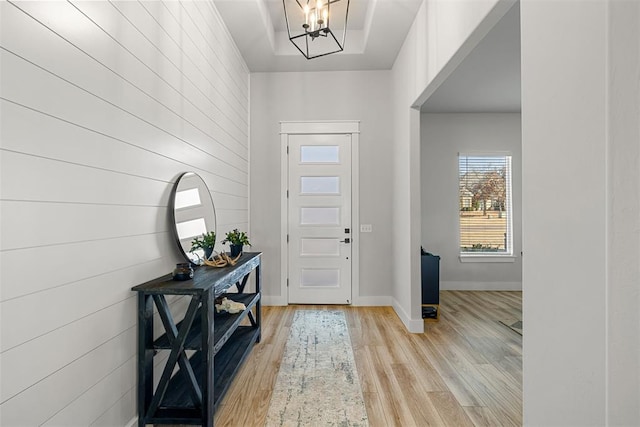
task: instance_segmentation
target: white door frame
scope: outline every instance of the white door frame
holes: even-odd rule
[[[352,266],[351,271],[352,305],[358,305],[359,295],[359,232],[360,228],[359,217],[359,121],[320,121],[304,122],[284,121],[280,123],[281,147],[281,234],[281,288],[280,293],[282,305],[288,305],[288,291],[287,287],[288,269],[288,246],[287,242],[288,220],[288,205],[287,201],[288,173],[287,143],[289,134],[351,134],[351,172],[352,176],[351,213],[352,240],[351,247],[351,254]]]

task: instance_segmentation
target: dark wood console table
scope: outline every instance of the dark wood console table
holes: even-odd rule
[[[138,292],[138,425],[155,424],[194,424],[213,427],[215,410],[221,401],[238,369],[255,343],[260,341],[261,327],[261,298],[260,283],[261,253],[244,253],[236,265],[222,268],[202,267],[196,268],[193,280],[175,281],[168,275],[134,287],[132,290]],[[215,299],[223,295],[235,284],[239,292],[227,294],[230,299],[246,304],[246,309],[238,314],[215,313]],[[166,300],[166,295],[179,295],[190,297],[190,302],[183,319],[176,323]],[[167,350],[169,354],[157,386],[154,388],[154,355]],[[154,303],[165,332],[154,341]],[[255,269],[255,292],[243,293],[250,274]]]

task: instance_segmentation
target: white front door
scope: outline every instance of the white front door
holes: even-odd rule
[[[351,277],[351,242],[353,233],[351,226],[351,134],[289,134],[288,142],[288,302],[307,304],[350,304],[352,300]]]

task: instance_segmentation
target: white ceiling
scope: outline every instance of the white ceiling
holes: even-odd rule
[[[391,69],[423,0],[350,0],[348,27],[344,52],[338,53],[310,60],[305,59],[289,40],[287,34],[282,0],[213,0],[251,72],[300,71],[387,70]],[[422,112],[520,112],[520,43],[519,4],[512,8],[423,105]]]
[[[319,71],[391,69],[422,0],[350,0],[345,47],[343,52],[309,60],[305,59],[289,40],[286,27],[282,0],[213,0],[240,50],[251,72],[288,71]]]

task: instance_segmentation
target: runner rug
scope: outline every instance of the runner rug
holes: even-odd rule
[[[359,381],[344,312],[338,311],[296,310],[268,412],[266,426],[368,426],[368,420]]]

